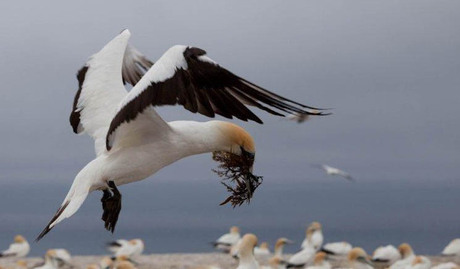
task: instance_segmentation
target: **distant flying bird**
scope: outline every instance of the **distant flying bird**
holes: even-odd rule
[[[25,257],[29,253],[30,249],[29,243],[27,241],[24,237],[20,235],[16,235],[14,238],[14,242],[10,245],[8,249],[1,252],[0,254],[0,258],[3,257]]]
[[[355,269],[373,269],[373,265],[369,258],[367,254],[362,248],[357,247],[352,249],[349,253],[347,257],[349,267]]]
[[[401,255],[397,248],[392,245],[387,245],[385,246],[381,246],[376,249],[373,254],[372,258],[373,262],[377,262],[386,263],[387,265],[391,265],[397,261],[401,259]]]
[[[322,169],[326,172],[326,174],[334,176],[340,176],[350,181],[355,181],[353,177],[349,174],[348,173],[337,168],[335,168],[324,164],[322,165],[317,166]]]
[[[213,241],[213,245],[216,249],[221,250],[225,252],[230,252],[231,248],[241,239],[239,228],[236,226],[232,226],[230,229],[229,233],[224,234],[218,238],[214,243]]]
[[[260,269],[259,265],[254,256],[254,249],[257,244],[258,239],[257,238],[254,234],[245,234],[242,238],[241,243],[238,250],[239,264],[237,268],[238,269]]]
[[[442,254],[443,255],[449,256],[460,255],[460,238],[458,238],[453,240],[443,249]]]
[[[263,122],[246,106],[253,106],[277,116],[295,113],[304,113],[314,115],[328,115],[317,108],[307,106],[278,95],[252,83],[232,73],[209,58],[204,50],[195,47],[176,45],[167,50],[156,63],[152,62],[127,43],[131,33],[125,29],[100,51],[92,56],[77,74],[79,88],[75,96],[70,122],[74,132],[80,134],[87,132],[95,141],[96,158],[85,166],[77,175],[65,199],[49,223],[37,238],[38,241],[57,224],[73,215],[80,207],[91,191],[102,190],[103,219],[105,228],[113,232],[121,209],[121,195],[117,186],[145,179],[164,167],[186,157],[198,154],[213,152],[215,160],[219,161],[221,170],[218,174],[228,180],[227,188],[232,195],[222,203],[230,202],[235,206],[249,200],[254,190],[261,182],[261,178],[252,174],[255,152],[254,140],[246,130],[232,123],[221,121],[198,122],[192,121],[182,121],[166,122],[155,111],[155,107],[167,105],[180,105],[191,112],[213,117],[218,114],[230,119],[234,117],[244,121]],[[123,83],[129,83],[135,86],[128,93]]]
[[[318,222],[312,222],[306,230],[306,236],[304,240],[301,245],[301,249],[308,247],[308,246],[312,247],[315,251],[318,251],[321,247],[323,243],[323,239],[324,239],[322,232],[322,227],[320,223]]]

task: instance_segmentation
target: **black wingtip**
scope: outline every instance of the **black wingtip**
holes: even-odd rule
[[[53,217],[42,232],[41,232],[35,240],[35,242],[37,242],[41,240],[48,232],[52,230],[53,227],[50,227],[50,226],[63,212],[66,208],[70,202],[71,201],[68,201],[62,205],[57,211]]]

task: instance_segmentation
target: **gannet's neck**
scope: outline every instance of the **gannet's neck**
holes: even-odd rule
[[[175,134],[173,143],[185,155],[183,157],[199,154],[217,151],[224,151],[233,152],[235,145],[231,138],[224,128],[226,122],[218,121],[199,122],[193,121],[175,121],[169,123],[172,129]]]
[[[239,256],[239,267],[248,268],[259,268],[259,265],[254,256],[252,253],[240,253]]]

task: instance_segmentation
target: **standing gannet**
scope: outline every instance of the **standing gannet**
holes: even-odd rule
[[[8,249],[3,251],[0,253],[0,257],[26,257],[30,250],[29,242],[28,244],[27,240],[21,235],[16,235],[14,238],[14,242],[10,245]]]
[[[284,247],[287,244],[293,244],[293,241],[292,241],[288,239],[283,237],[284,238],[279,238],[276,243],[274,249],[274,256],[277,257],[282,258]]]
[[[308,265],[312,262],[315,255],[316,251],[312,245],[306,245],[302,250],[294,254],[289,258],[287,268],[293,267],[303,267]]]
[[[269,265],[267,266],[261,266],[261,269],[286,269],[287,264],[280,256],[276,256],[276,255],[269,259]]]
[[[335,168],[325,164],[324,164],[317,166],[322,169],[327,173],[325,174],[335,176],[340,176],[350,181],[355,181],[353,177],[348,173],[344,171],[337,168]]]
[[[313,265],[311,266],[305,267],[308,269],[331,269],[332,267],[330,263],[326,260],[327,258],[327,254],[324,252],[321,251],[316,253],[313,261]]]
[[[302,249],[307,247],[308,246],[314,247],[315,251],[316,251],[320,249],[323,243],[323,239],[322,228],[321,224],[318,222],[312,222],[306,231],[306,236],[304,240],[301,245]]]
[[[115,249],[114,256],[117,257],[121,256],[125,256],[129,257],[138,256],[142,254],[144,250],[144,242],[140,239],[132,239],[121,245],[120,247]]]
[[[456,255],[460,255],[460,238],[456,238],[458,239],[454,239],[443,249],[442,254],[443,255],[451,256]]]
[[[367,254],[362,248],[356,247],[349,252],[347,259],[350,267],[350,268],[357,269],[370,269],[374,268],[372,263],[369,259]]]
[[[254,249],[257,244],[257,237],[253,234],[245,234],[242,238],[239,247],[238,251],[239,263],[237,269],[259,269],[259,265],[254,256]]]
[[[387,245],[385,246],[381,246],[376,249],[373,254],[372,259],[373,262],[380,262],[388,264],[386,265],[391,265],[397,261],[401,259],[401,255],[397,248],[392,245]]]
[[[41,266],[37,267],[34,267],[34,269],[58,269],[59,267],[59,262],[56,258],[56,251],[53,249],[51,249],[47,251],[44,258],[45,259],[45,263]]]
[[[402,243],[398,248],[399,251],[401,256],[401,259],[397,261],[390,266],[390,269],[403,269],[407,266],[411,264],[415,258],[415,254],[411,246],[407,243]]]
[[[348,255],[349,251],[351,251],[352,247],[353,246],[349,243],[344,241],[342,242],[334,242],[325,244],[320,250],[330,255],[339,256],[344,256]]]
[[[269,246],[267,242],[262,242],[260,245],[255,247],[254,250],[254,254],[256,257],[257,258],[265,258],[270,256],[271,254],[270,249],[269,251]]]
[[[194,47],[177,45],[170,48],[150,67],[152,63],[132,47],[128,46],[129,30],[124,30],[97,53],[92,56],[77,74],[79,88],[76,94],[70,118],[70,122],[75,133],[88,133],[95,141],[96,158],[85,166],[77,175],[65,199],[49,223],[37,238],[38,241],[57,224],[73,215],[80,207],[90,192],[97,190],[103,191],[102,203],[105,228],[113,232],[121,209],[121,195],[117,186],[141,180],[155,173],[164,167],[188,156],[205,153],[213,152],[215,160],[221,162],[218,174],[228,180],[227,189],[233,194],[221,204],[231,202],[233,206],[240,205],[251,198],[254,190],[261,182],[261,178],[252,174],[255,152],[254,140],[246,130],[234,124],[221,121],[210,121],[206,122],[184,121],[165,122],[155,111],[154,107],[166,105],[180,105],[191,112],[213,117],[218,114],[231,119],[235,117],[244,121],[263,122],[246,106],[253,106],[280,117],[295,112],[316,115],[328,115],[315,108],[303,105],[266,90],[234,74],[219,65],[207,56],[204,50]],[[134,87],[128,93],[122,82],[132,83]],[[149,70],[142,76],[143,72]]]
[[[416,256],[412,262],[412,263],[405,267],[407,269],[430,269],[431,267],[431,260],[424,256]]]
[[[460,269],[460,266],[455,263],[451,262],[446,262],[448,263],[442,263],[432,267],[431,269]]]
[[[215,242],[212,243],[215,248],[221,250],[225,252],[230,252],[231,248],[241,239],[239,228],[236,226],[232,226],[230,229],[229,233],[224,234],[218,238]]]

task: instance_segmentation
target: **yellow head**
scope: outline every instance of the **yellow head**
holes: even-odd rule
[[[22,243],[26,242],[26,239],[21,235],[16,235],[14,238],[14,242],[17,243]]]
[[[253,250],[256,245],[257,245],[258,241],[257,237],[253,234],[245,234],[243,237],[239,247],[239,253],[241,257],[246,256],[253,254]]]
[[[270,266],[272,266],[274,268],[278,268],[278,266],[284,262],[282,258],[278,256],[275,256],[269,259],[269,261]]]
[[[250,134],[246,130],[239,126],[235,124],[228,122],[219,121],[217,125],[221,135],[223,139],[222,143],[228,148],[227,151],[237,155],[242,155],[242,150],[255,155],[255,147],[254,140]]]
[[[240,231],[238,227],[236,226],[232,226],[230,229],[230,233],[235,234],[239,234]]]
[[[348,261],[353,262],[359,260],[368,260],[368,256],[365,251],[361,248],[360,247],[356,247],[351,250],[348,255]]]
[[[319,251],[321,252],[317,252],[314,258],[314,265],[321,265],[322,263],[326,258],[327,254],[325,252]]]
[[[262,242],[259,247],[262,249],[269,249],[269,246],[267,242]]]
[[[55,255],[57,255],[55,250],[54,249],[50,249],[46,252],[45,257],[52,258],[57,256]]]
[[[416,256],[412,263],[412,266],[416,266],[415,265],[423,263],[423,260],[421,256]]]
[[[413,254],[413,251],[411,247],[408,243],[402,243],[398,248],[399,251],[403,259]]]
[[[307,228],[306,232],[306,236],[310,239],[313,234],[313,233],[317,231],[321,231],[322,227],[320,223],[318,222],[312,222],[308,228]]]
[[[19,260],[16,262],[16,266],[19,267],[23,267],[27,268],[27,262],[24,260]]]

